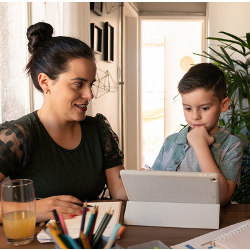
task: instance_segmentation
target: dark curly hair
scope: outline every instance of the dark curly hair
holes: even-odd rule
[[[62,73],[67,71],[68,64],[69,60],[82,57],[87,59],[94,60],[94,54],[91,48],[81,40],[71,37],[62,36],[52,37],[53,32],[53,28],[50,24],[43,22],[39,22],[27,28],[28,48],[31,55],[29,62],[26,66],[26,70],[29,75],[30,73],[34,86],[41,92],[43,91],[38,82],[38,75],[41,73],[45,73],[51,80],[56,80],[58,76]]]

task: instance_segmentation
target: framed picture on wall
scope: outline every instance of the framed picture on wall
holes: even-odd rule
[[[110,62],[114,61],[114,28],[115,27],[111,26],[109,22],[105,22],[104,25],[104,56],[104,60]]]
[[[102,28],[98,26],[93,23],[91,23],[90,26],[90,33],[91,43],[91,47],[94,51],[95,53],[102,54]]]
[[[98,15],[102,16],[103,12],[103,2],[90,2],[90,9],[96,13]]]

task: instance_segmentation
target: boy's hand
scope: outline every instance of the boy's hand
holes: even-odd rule
[[[139,169],[139,170],[143,170],[150,171],[152,170],[151,167],[150,167],[146,164],[145,163],[144,167]]]
[[[191,131],[187,133],[187,139],[191,147],[198,147],[206,145],[207,146],[211,145],[214,141],[214,137],[209,135],[205,127],[203,126],[199,127],[197,127],[192,129]]]

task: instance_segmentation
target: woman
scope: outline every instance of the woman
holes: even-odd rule
[[[125,191],[119,174],[122,167],[123,155],[118,147],[118,138],[112,130],[104,116],[99,114],[94,117],[85,116],[89,102],[93,97],[92,86],[95,81],[96,67],[92,50],[83,42],[74,38],[61,36],[52,37],[53,29],[50,24],[40,22],[29,27],[27,31],[28,46],[31,57],[26,67],[27,71],[31,76],[34,86],[40,91],[44,93],[43,103],[40,109],[17,120],[3,123],[0,127],[0,182],[8,175],[11,179],[24,178],[33,179],[37,201],[37,222],[53,218],[51,210],[56,209],[63,214],[65,219],[81,213],[81,207],[77,203],[81,205],[84,200],[97,199],[107,182],[111,196],[115,199],[127,199]]]

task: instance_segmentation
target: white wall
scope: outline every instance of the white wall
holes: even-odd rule
[[[49,23],[53,26],[54,30],[54,36],[63,35],[76,37],[80,39],[89,44],[89,3],[67,2],[32,2],[30,12],[31,17],[30,20],[30,24],[35,24],[33,23],[44,21]],[[40,108],[42,104],[43,99],[43,95],[37,90],[33,86],[33,99],[34,105],[33,109],[36,110]]]
[[[232,33],[239,36],[245,36],[246,32],[250,32],[250,2],[208,2],[208,36],[220,36],[217,32],[223,31],[227,32]]]
[[[114,62],[108,62],[104,61],[103,57],[103,53],[95,55],[96,59],[97,69],[97,79],[105,76],[105,72],[107,71],[110,73],[110,77],[109,81],[111,85],[111,92],[104,91],[102,89],[105,84],[108,88],[108,77],[106,77],[106,81],[101,80],[99,89],[93,86],[95,97],[91,102],[91,115],[95,115],[97,113],[102,113],[107,118],[111,125],[113,129],[117,134],[119,138],[121,138],[119,116],[120,118],[120,98],[119,94],[120,68],[120,13],[120,3],[111,3],[103,2],[103,12],[102,16],[97,15],[94,11],[90,11],[90,23],[95,23],[99,27],[103,29],[104,27],[104,22],[109,22],[114,28]],[[99,84],[97,81],[95,85]]]
[[[141,167],[141,144],[142,146],[141,137],[141,113],[140,104],[141,106],[140,97],[139,72],[139,51],[138,53],[139,45],[139,19],[138,14],[134,8],[128,3],[124,3],[124,43],[125,47],[124,54],[124,119],[124,137],[125,145],[124,149],[125,155],[125,167],[128,169],[136,169]]]
[[[242,37],[246,35],[246,33],[250,32],[250,2],[222,2],[218,3],[214,2],[210,2],[212,3],[208,3],[208,36],[222,37],[225,35],[217,33],[221,31],[231,33],[234,35]],[[237,52],[234,56],[234,59],[238,59],[242,60]],[[246,97],[243,101],[243,105],[248,106]],[[246,129],[242,131],[243,133],[247,132]],[[215,42],[212,43],[215,44]]]

